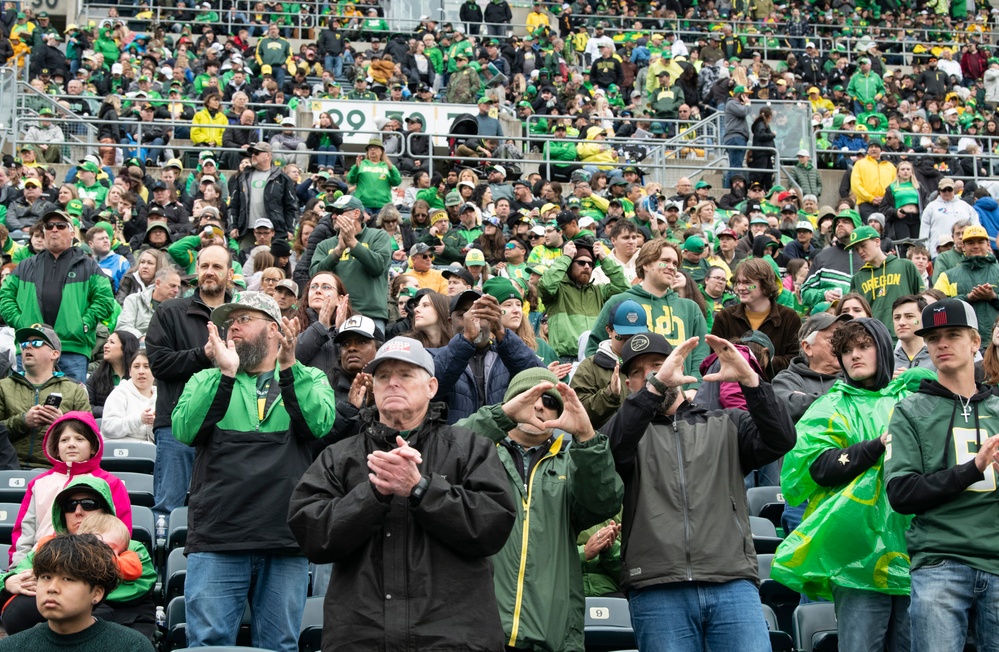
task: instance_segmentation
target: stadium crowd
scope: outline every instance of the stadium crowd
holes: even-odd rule
[[[770,650],[747,489],[778,486],[786,501],[770,576],[808,601],[833,601],[841,650],[999,650],[995,507],[999,444],[999,207],[989,185],[999,144],[999,59],[992,50],[993,9],[972,3],[710,1],[536,4],[520,26],[507,0],[466,0],[454,24],[423,18],[415,30],[398,31],[377,2],[322,4],[268,2],[157,6],[142,1],[107,7],[108,18],[56,29],[48,16],[6,1],[0,20],[0,54],[31,79],[18,151],[0,166],[0,468],[35,468],[13,527],[0,611],[7,649],[109,649],[107,640],[145,650],[157,638],[157,558],[136,537],[129,487],[102,466],[106,441],[155,443],[154,513],[163,523],[187,507],[186,639],[190,646],[235,644],[249,600],[254,646],[296,651],[307,596],[325,596],[323,649],[582,650],[585,597],[625,596],[640,650]],[[431,159],[434,136],[419,112],[382,120],[361,147],[343,141],[353,127],[311,106],[313,100],[465,104],[474,130]],[[658,148],[695,166],[707,164],[702,120],[716,116],[729,162],[719,189],[697,174],[662,183],[646,161]],[[101,145],[77,161],[70,154],[91,127]]]

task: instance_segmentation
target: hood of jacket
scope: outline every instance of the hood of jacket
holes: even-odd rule
[[[601,341],[594,356],[594,363],[598,366],[605,369],[613,369],[619,361],[619,357],[612,349],[610,339]]]
[[[888,385],[894,375],[894,351],[890,334],[886,327],[878,320],[871,318],[860,318],[852,320],[852,323],[857,323],[863,326],[875,342],[877,368],[874,385],[870,387],[865,387],[858,382],[853,380],[846,371],[841,357],[837,354],[840,364],[844,369],[843,380],[846,384],[851,386],[875,391],[879,391]]]
[[[995,213],[999,208],[999,202],[989,196],[979,198],[975,203],[975,208],[991,213]]]
[[[103,499],[110,514],[117,515],[110,487],[105,480],[89,475],[73,478],[60,493],[76,487],[89,489],[99,494]],[[52,508],[52,521],[54,529],[57,534],[67,534],[63,511],[58,501],[54,501]]]
[[[103,441],[94,417],[90,412],[71,411],[54,421],[45,433],[43,441],[43,447],[45,455],[52,464],[55,471],[62,474],[75,475],[91,473],[95,470],[100,468],[100,464],[103,454]],[[96,449],[90,459],[84,462],[68,463],[61,461],[58,457],[58,442],[52,435],[54,429],[60,424],[69,421],[75,421],[78,428],[83,429],[86,436],[88,430],[96,442]]]

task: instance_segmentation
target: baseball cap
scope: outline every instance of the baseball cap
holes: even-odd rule
[[[299,290],[297,283],[290,279],[282,279],[276,284],[275,289],[284,289],[292,293],[292,295],[296,297],[298,296]],[[216,227],[213,227],[213,232]]]
[[[456,191],[452,191],[446,194],[445,201],[445,206],[447,207],[458,206],[462,203],[462,199],[460,194]]]
[[[257,143],[252,143],[247,147],[247,151],[252,154],[253,153],[271,153],[272,149],[270,144],[265,142],[255,142]]]
[[[363,203],[353,195],[341,195],[331,206],[332,212],[341,213],[350,210],[364,210]]]
[[[740,339],[742,343],[755,343],[767,349],[771,358],[773,358],[775,354],[775,348],[771,339],[765,334],[758,330],[752,330],[745,333]]]
[[[556,223],[560,228],[578,219],[577,215],[569,211],[560,211],[556,217]]]
[[[760,224],[769,225],[769,222],[765,216],[760,215],[753,218],[750,222],[750,224]]]
[[[810,154],[809,150],[805,149],[801,149],[796,152],[796,157],[806,157],[810,156]]]
[[[386,360],[396,360],[411,364],[423,369],[433,376],[435,372],[433,359],[420,342],[412,338],[404,337],[396,337],[383,344],[378,350],[374,359],[365,365],[364,372],[370,374],[374,373],[379,365]]]
[[[221,305],[211,312],[211,321],[222,331],[224,322],[228,319],[231,312],[239,310],[253,310],[261,313],[281,327],[281,311],[275,300],[263,292],[247,291],[239,294],[235,301]]]
[[[827,312],[819,312],[813,314],[804,322],[799,330],[798,338],[799,342],[804,340],[816,332],[823,331],[840,322],[849,321],[853,317],[848,313],[843,313],[837,316]]]
[[[100,174],[100,169],[97,164],[96,164],[91,161],[86,161],[78,166],[78,170],[83,171],[90,172],[96,174]]]
[[[476,212],[477,208],[475,204],[471,202],[465,202],[461,207],[458,214],[468,211]]]
[[[942,190],[949,189],[953,190],[956,186],[956,185],[953,179],[945,177],[941,179],[938,183],[938,190]]]
[[[801,220],[796,223],[795,228],[796,231],[801,230],[806,230],[810,232],[814,233],[814,228],[810,221],[806,220]]]
[[[425,254],[430,252],[430,248],[427,244],[422,242],[418,242],[411,247],[409,253],[410,256],[416,256]]]
[[[789,204],[784,204],[782,208],[781,207],[781,212],[788,212],[797,213],[798,209],[793,203],[787,203]]]
[[[704,241],[700,236],[692,235],[685,240],[682,246],[683,250],[699,254],[703,252],[706,245]]]
[[[272,229],[274,228],[272,221],[266,218],[259,218],[254,222],[253,229],[263,228]]]
[[[611,316],[611,326],[616,333],[623,335],[631,335],[648,332],[648,317],[644,308],[637,302],[631,299],[620,302],[614,309]]]
[[[60,340],[52,327],[45,324],[36,323],[30,327],[21,328],[16,330],[15,335],[16,344],[32,340],[41,339],[54,350],[60,352],[62,349]]]
[[[465,256],[465,267],[476,266],[482,267],[486,265],[486,263],[483,252],[477,249],[470,249]]]
[[[384,333],[375,323],[371,318],[361,315],[354,315],[343,323],[334,339],[334,344],[339,344],[349,333],[356,333],[368,339],[373,339],[380,342],[384,341]]]
[[[717,234],[716,238],[726,237],[730,237],[737,240],[739,236],[731,229],[727,228],[722,230]]]
[[[510,279],[503,277],[492,277],[483,284],[482,289],[485,295],[493,296],[501,304],[506,301],[512,299],[523,300],[522,295],[518,292]]]
[[[545,227],[541,225],[535,225],[530,229],[530,233],[540,236],[543,236],[545,233]]]
[[[67,214],[71,216],[78,217],[82,216],[83,210],[83,204],[82,200],[78,199],[71,199],[67,204],[65,209]]]
[[[458,263],[455,263],[441,271],[443,277],[447,279],[456,276],[462,279],[470,286],[474,286],[475,281],[470,272]]]
[[[560,205],[550,202],[543,205],[540,210],[540,215],[545,216],[550,210],[560,210]]]
[[[879,238],[881,237],[873,227],[867,226],[862,226],[857,228],[851,233],[849,241],[845,246],[845,249],[849,249],[862,242],[874,238]]]
[[[979,225],[973,225],[965,228],[962,236],[962,240],[965,241],[977,239],[991,240],[985,228]]]
[[[922,327],[914,333],[919,337],[935,329],[951,327],[964,327],[977,330],[978,322],[975,310],[967,303],[957,298],[951,298],[935,302],[923,309],[921,316]]]
[[[667,356],[672,352],[672,346],[666,341],[665,337],[657,333],[650,332],[636,334],[624,345],[621,355],[622,362],[621,367],[621,371],[627,375],[631,362],[642,355],[649,354],[659,354]]]
[[[499,173],[505,177],[507,173],[505,168],[501,165],[495,165],[490,167],[485,171],[490,172],[495,171]]]

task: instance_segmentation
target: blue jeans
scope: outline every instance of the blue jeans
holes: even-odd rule
[[[739,650],[743,652],[767,652],[771,650],[767,625],[764,619],[758,590],[750,580],[735,580],[719,584],[697,583],[668,584],[631,591],[628,595],[632,622],[639,648],[643,652],[701,652],[705,649],[716,650]]]
[[[334,79],[338,79],[342,77],[343,71],[343,57],[341,56],[325,55],[324,60],[324,69],[333,73]]]
[[[246,603],[249,599],[252,616],[251,635],[253,646],[283,652],[297,652],[299,632],[307,596],[308,580],[308,560],[302,556],[255,553],[203,553],[189,554],[185,591],[188,647],[235,645]]]
[[[337,167],[339,162],[339,156],[328,154],[318,154],[316,157],[316,164],[320,167]],[[335,145],[329,145],[327,146],[320,146],[316,148],[316,152],[339,152]]]
[[[87,368],[89,361],[87,357],[81,354],[64,352],[60,356],[58,367],[65,375],[81,383],[86,383],[87,373]]]
[[[838,628],[839,651],[845,652],[910,652],[910,642],[909,597],[841,587],[832,585],[837,622],[850,625]]]
[[[742,149],[728,149],[727,152],[730,168],[743,168],[746,150]],[[734,135],[724,140],[722,145],[737,147],[745,147],[748,143],[748,139],[741,135]],[[746,176],[746,172],[739,170],[735,171],[729,170],[724,174],[723,184],[725,188],[729,188],[732,175],[739,174]]]
[[[155,504],[152,510],[157,514],[164,514],[168,516],[173,509],[184,506],[192,475],[195,455],[195,449],[175,440],[170,427],[159,427],[154,431],[157,454],[154,476],[154,490]]]
[[[969,625],[969,614],[976,614],[972,626],[978,652],[999,652],[999,576],[974,569],[953,559],[944,561],[912,571],[910,617],[911,622],[912,652],[963,652]]]

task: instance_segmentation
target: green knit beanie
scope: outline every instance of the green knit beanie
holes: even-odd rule
[[[555,374],[543,367],[538,367],[525,370],[517,374],[510,382],[507,390],[504,396],[504,402],[507,402],[516,396],[533,388],[541,383],[548,382],[557,385],[559,381]],[[565,404],[561,395],[554,387],[544,393],[555,399],[559,406],[559,414]]]

